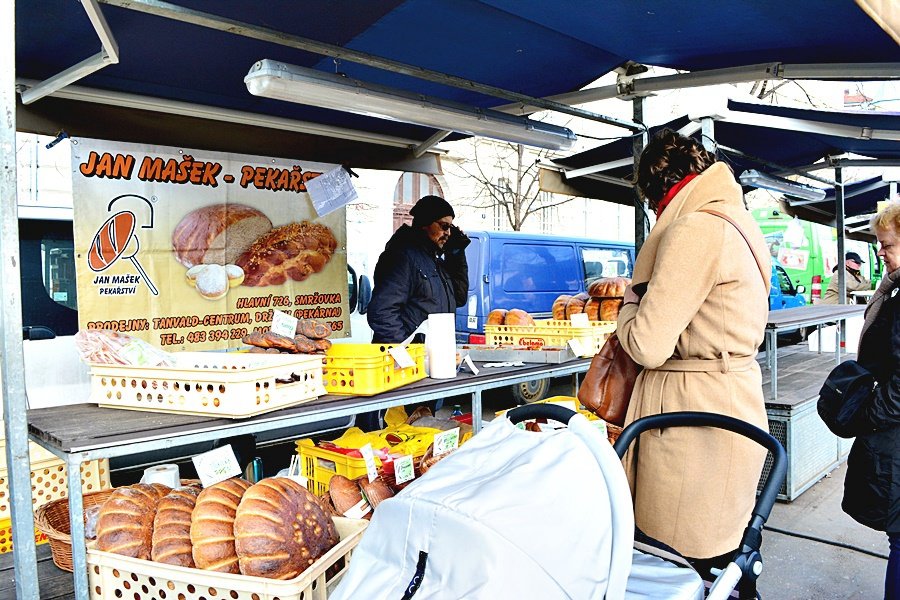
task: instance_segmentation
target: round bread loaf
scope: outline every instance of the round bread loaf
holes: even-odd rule
[[[239,574],[238,559],[235,548],[234,525],[235,515],[242,496],[251,484],[246,480],[239,478],[233,478],[218,483],[206,488],[198,495],[192,515],[190,531],[190,539],[192,547],[192,556],[196,567],[207,570]]]
[[[600,305],[599,320],[604,321],[616,321],[618,317],[619,311],[623,303],[623,299],[604,299]]]
[[[508,312],[506,309],[494,309],[489,313],[486,321],[486,325],[501,325],[505,324],[505,320]]]
[[[584,306],[584,311],[588,316],[589,321],[595,321],[602,320],[599,318],[600,310],[601,302],[602,302],[599,298],[595,298],[591,297],[593,298],[588,299]]]
[[[246,205],[230,203],[220,203],[199,208],[184,216],[174,229],[172,236],[172,242],[176,260],[188,268],[201,264],[214,264],[223,265],[234,264],[236,260],[253,242],[272,229],[272,224],[268,217],[256,209]]]
[[[160,484],[139,484],[120,488],[113,492],[100,508],[97,523],[97,542],[99,550],[146,560],[151,559],[153,524],[159,502],[171,489]]]
[[[393,492],[384,481],[378,478],[370,482],[367,477],[363,477],[360,481],[360,487],[368,502],[374,511],[381,502],[389,498],[395,496]]]
[[[363,500],[362,494],[358,482],[341,475],[335,475],[329,481],[329,491],[332,502],[338,514],[343,515],[349,510],[358,504]]]
[[[589,297],[586,293],[579,293],[571,298],[567,303],[566,308],[565,318],[570,319],[573,314],[581,313],[584,312],[584,307]]]
[[[552,306],[552,318],[556,320],[566,320],[566,306],[568,302],[572,297],[571,295],[561,295],[557,297]]]
[[[248,489],[241,500],[234,523],[235,545],[239,557],[240,571],[244,575],[277,579],[290,579],[297,576],[338,543],[339,538],[332,520],[319,500],[304,487],[289,478],[276,477],[262,480]]]
[[[631,279],[622,277],[610,277],[596,280],[588,287],[588,292],[592,297],[611,298],[619,298],[624,297],[625,288],[631,284]]]
[[[194,487],[184,487],[173,490],[159,501],[153,526],[151,559],[156,562],[173,565],[188,567],[194,567],[190,534],[192,512],[201,489]]]
[[[530,326],[535,324],[535,322],[531,315],[525,311],[520,309],[512,309],[507,312],[505,319],[505,324],[512,326]]]

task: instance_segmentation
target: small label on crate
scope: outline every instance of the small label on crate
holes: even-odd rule
[[[298,319],[288,314],[278,310],[274,310],[271,331],[288,337],[293,338],[296,334]]]
[[[589,316],[585,313],[576,313],[571,315],[570,320],[572,326],[583,327],[590,327]]]
[[[605,421],[601,419],[596,419],[598,420],[590,422],[598,429],[599,429],[604,436],[608,436],[607,425]]]
[[[413,458],[411,455],[405,455],[394,459],[394,465],[395,479],[397,484],[401,484],[412,480],[415,476]]]
[[[362,500],[352,507],[347,510],[344,514],[345,518],[356,519],[361,519],[372,510],[371,507],[364,497]]]
[[[367,444],[359,449],[366,466],[369,482],[373,481],[378,477],[378,473],[373,450],[371,444]]]
[[[459,434],[460,430],[458,427],[435,434],[434,439],[434,447],[433,456],[439,456],[445,454],[456,449],[459,443]]]
[[[415,366],[415,362],[405,346],[395,346],[388,349],[389,354],[394,358],[397,368],[409,368]]]
[[[241,475],[242,472],[230,445],[226,445],[192,457],[192,461],[203,486],[205,488],[235,476]]]
[[[587,349],[584,342],[577,338],[573,338],[568,341],[568,345],[572,351],[576,356],[587,356],[591,354]]]

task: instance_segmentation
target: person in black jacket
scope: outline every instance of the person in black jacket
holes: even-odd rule
[[[858,362],[873,374],[878,384],[872,399],[863,409],[863,423],[869,432],[856,437],[849,456],[842,505],[843,511],[862,524],[888,534],[890,549],[885,582],[885,599],[900,600],[900,293],[900,204],[893,204],[872,219],[872,227],[881,246],[877,256],[884,261],[886,274],[867,308],[857,356]]]
[[[468,268],[464,249],[471,242],[460,229],[453,225],[455,214],[452,206],[441,197],[428,195],[421,198],[410,211],[414,221],[411,226],[403,225],[394,233],[377,262],[374,273],[374,289],[367,316],[368,322],[373,331],[373,343],[398,343],[404,340],[432,313],[455,313],[456,308],[465,304],[468,290]]]

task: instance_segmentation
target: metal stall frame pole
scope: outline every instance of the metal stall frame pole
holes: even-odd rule
[[[845,250],[845,224],[844,213],[845,209],[842,167],[838,165],[835,169],[835,209],[837,236],[837,267],[839,304],[846,304],[846,285]],[[836,363],[840,363],[841,350],[846,344],[846,322],[842,320],[837,323],[835,346],[835,357]]]
[[[649,223],[647,219],[647,203],[641,199],[636,186],[633,189],[635,201],[635,257],[639,252],[649,233]],[[639,134],[635,134],[632,140],[635,180],[640,154],[648,142],[648,131],[645,127]],[[634,122],[644,123],[644,96],[637,96],[632,99],[633,117]]]
[[[16,104],[15,75],[15,1],[1,2],[0,23],[4,23],[0,43],[0,101],[2,105],[3,123],[0,133],[0,254],[3,258],[0,270],[0,356],[0,375],[2,379],[3,408],[7,466],[11,496],[12,536],[15,540],[14,553],[16,599],[39,599],[39,593],[31,489],[30,462],[27,432],[22,331],[22,320],[17,209]]]

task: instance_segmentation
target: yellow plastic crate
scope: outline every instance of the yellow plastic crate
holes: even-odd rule
[[[0,519],[0,554],[11,552],[13,548],[11,518]],[[44,544],[48,542],[47,536],[35,528],[34,532],[36,544]]]
[[[33,509],[52,500],[67,497],[67,470],[64,461],[58,458],[33,442],[29,442],[29,451],[31,459],[31,480]],[[81,467],[82,493],[99,491],[111,488],[108,460],[103,459],[82,463]],[[0,439],[0,520],[10,518],[10,497],[8,487],[8,474],[6,461],[5,440]]]
[[[415,363],[414,367],[397,368],[394,358],[387,352],[394,345],[382,344],[335,344],[326,351],[323,370],[323,382],[327,393],[366,396],[378,394],[425,378],[424,358],[425,354],[424,344],[411,344],[406,348]]]
[[[329,489],[329,483],[332,477],[339,475],[352,479],[366,475],[367,471],[364,459],[348,456],[340,453],[315,446],[314,442],[309,439],[303,439],[296,442],[297,453],[300,459],[301,475],[307,479],[307,488],[317,496],[326,493]],[[375,456],[376,466],[381,467],[381,461]]]
[[[317,560],[301,574],[291,580],[279,580],[175,566],[103,552],[89,545],[87,554],[90,600],[115,600],[123,598],[138,600],[176,599],[185,600],[227,599],[266,600],[325,600],[345,573],[352,559],[352,554],[362,537],[368,524],[366,520],[357,520],[335,517],[334,521],[340,540],[338,544]]]
[[[544,348],[562,348],[567,346],[569,340],[574,338],[580,342],[583,351],[579,355],[583,357],[590,357],[597,353],[610,335],[616,330],[616,321],[592,321],[586,326],[576,326],[567,320],[538,320],[533,326],[485,325],[486,344],[498,346],[506,345],[521,346],[537,349]]]
[[[534,402],[534,404],[558,404],[566,408],[572,409],[585,416],[588,420],[595,421],[600,419],[594,413],[586,409],[580,402],[577,397],[571,396],[553,396],[540,401]],[[514,409],[505,409],[500,411],[495,412],[495,416],[499,417],[505,415],[508,411]]]

